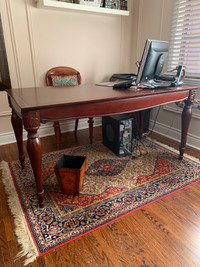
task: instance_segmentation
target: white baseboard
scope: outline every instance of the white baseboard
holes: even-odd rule
[[[38,132],[40,137],[51,136],[49,135],[54,135],[54,129],[51,122],[46,124],[44,124],[40,127]],[[15,137],[14,132],[8,132],[10,133],[6,133],[0,134],[0,145],[4,145],[17,142]],[[74,131],[75,124],[75,120],[68,120],[70,121],[61,122],[60,124],[62,133]],[[78,130],[88,128],[88,119],[80,119],[79,122],[78,126]],[[101,118],[94,118],[94,127],[103,125],[102,124],[102,122]],[[23,140],[27,140],[27,133],[24,129],[23,134]]]
[[[159,122],[156,122],[156,124],[153,130],[155,132],[159,134],[169,138],[176,141],[180,142],[181,138],[181,130],[175,129],[177,128],[170,127],[166,125]],[[187,145],[196,149],[200,150],[200,137],[192,134],[190,133],[188,133],[187,138]],[[150,130],[151,130],[154,124],[154,121],[152,120],[150,120],[150,122],[149,126]]]

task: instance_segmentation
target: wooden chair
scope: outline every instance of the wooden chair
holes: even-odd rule
[[[82,80],[80,73],[76,70],[72,68],[68,67],[61,66],[59,67],[55,67],[50,69],[46,74],[45,78],[47,86],[52,86],[56,87],[61,86],[69,86],[80,85]],[[59,150],[61,132],[60,128],[60,124],[59,121],[54,121],[54,125],[53,123],[55,133],[56,141],[56,145]],[[88,122],[89,124],[89,133],[90,143],[92,143],[93,133],[93,118],[89,118]],[[77,132],[79,119],[76,119],[75,126],[74,134],[78,133]]]

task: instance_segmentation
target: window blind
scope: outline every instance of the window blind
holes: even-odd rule
[[[173,69],[178,65],[182,65],[185,67],[187,76],[196,77],[200,78],[200,0],[174,0],[174,9],[172,21],[171,34],[169,50],[168,57],[168,63],[167,70],[169,71]]]

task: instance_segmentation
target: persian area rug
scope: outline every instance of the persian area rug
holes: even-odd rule
[[[179,154],[178,152],[151,140],[145,139],[144,146],[140,146],[141,156],[137,158],[132,155],[124,157],[117,157],[107,148],[100,143],[68,149],[43,155],[43,184],[45,192],[45,208],[39,209],[33,174],[28,158],[26,161],[26,168],[22,171],[19,161],[7,163],[2,161],[1,166],[3,174],[3,180],[8,196],[8,200],[11,211],[15,219],[16,234],[23,249],[21,255],[27,255],[25,265],[48,252],[70,241],[102,226],[141,207],[183,188],[192,183],[197,182],[200,178],[200,161],[185,156],[181,162],[178,158]],[[86,156],[87,160],[87,165],[85,174],[83,187],[79,196],[66,195],[61,193],[57,181],[54,171],[54,166],[58,160],[63,154],[73,155]]]

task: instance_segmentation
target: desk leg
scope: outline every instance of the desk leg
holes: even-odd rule
[[[39,111],[31,111],[33,112],[28,112],[24,114],[23,115],[24,127],[28,133],[27,148],[28,153],[31,164],[35,178],[37,194],[39,205],[42,208],[44,205],[44,193],[42,183],[42,145],[38,135],[37,132],[39,128],[40,124],[40,116]]]
[[[19,158],[21,165],[22,169],[26,168],[25,167],[25,158],[23,148],[23,127],[22,120],[12,109],[12,113],[11,120],[15,135],[17,142],[18,149],[19,153]]]
[[[143,111],[139,111],[139,139],[143,138],[142,137],[143,131],[144,120],[145,110],[141,110]]]
[[[192,115],[192,106],[194,101],[195,95],[196,94],[192,91],[190,91],[189,94],[188,98],[184,101],[185,103],[185,105],[182,112],[182,126],[181,139],[180,152],[179,159],[182,160],[185,149],[187,137],[187,135],[190,123]]]
[[[89,134],[90,144],[92,144],[93,140],[93,125],[94,121],[92,117],[91,118],[90,117],[88,121],[89,125]]]

